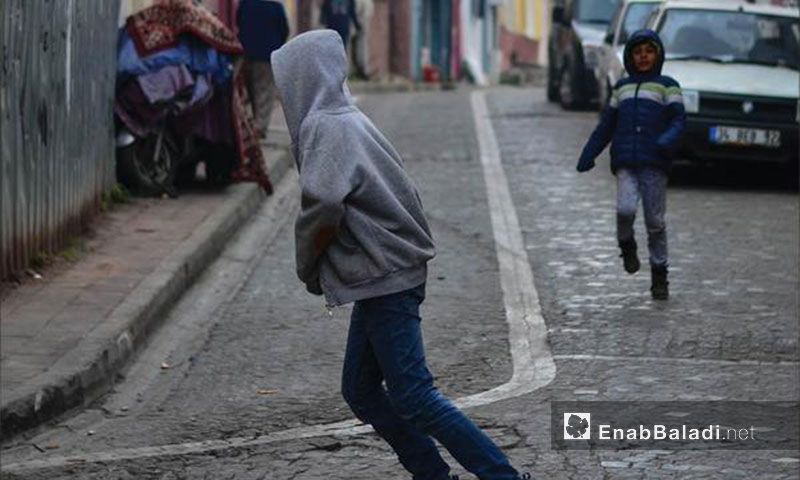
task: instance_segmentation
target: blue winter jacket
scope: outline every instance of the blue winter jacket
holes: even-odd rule
[[[671,165],[671,154],[677,143],[685,121],[685,113],[680,85],[672,78],[661,74],[664,58],[663,44],[655,31],[645,29],[634,32],[626,45],[624,53],[624,63],[629,76],[619,80],[614,87],[609,103],[602,113],[600,121],[584,147],[577,167],[578,171],[585,171],[594,167],[594,160],[611,141],[611,168],[614,173],[620,168],[629,167],[652,166],[668,170]],[[637,73],[632,57],[633,46],[646,41],[654,43],[658,50],[658,58],[653,69],[645,73]]]

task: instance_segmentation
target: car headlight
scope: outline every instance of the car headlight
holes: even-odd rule
[[[600,46],[596,44],[592,43],[583,43],[584,59],[585,64],[586,68],[591,69],[595,68],[599,63],[599,52]]]
[[[683,90],[682,93],[683,98],[684,106],[686,113],[698,113],[699,109],[700,95],[698,91],[692,90]]]

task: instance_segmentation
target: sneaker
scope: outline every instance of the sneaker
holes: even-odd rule
[[[667,300],[669,297],[668,287],[669,283],[667,280],[668,271],[666,266],[651,266],[651,276],[652,280],[651,287],[651,294],[653,299],[658,300]]]
[[[640,268],[640,262],[637,253],[637,246],[635,240],[631,240],[619,243],[622,252],[619,256],[623,258],[623,265],[626,272],[630,274],[636,273]]]

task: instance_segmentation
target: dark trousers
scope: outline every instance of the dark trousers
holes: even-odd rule
[[[435,388],[432,376],[426,365],[420,324],[419,307],[425,297],[425,284],[399,293],[356,302],[352,313],[342,380],[342,394],[357,417],[364,422],[372,425],[378,434],[387,441],[397,454],[401,463],[413,476],[414,480],[447,480],[450,469],[441,457],[431,437],[439,441],[463,467],[483,480],[515,480],[520,476],[496,445],[458,409]]]

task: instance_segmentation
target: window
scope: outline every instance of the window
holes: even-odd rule
[[[618,5],[618,0],[577,0],[574,5],[574,19],[578,21],[590,23],[608,23],[612,17]]]
[[[785,66],[798,69],[798,45],[800,41],[797,19],[784,17],[761,15],[746,12],[681,9],[673,9],[667,11],[659,30],[668,58],[695,57],[724,62],[751,63]]]
[[[624,44],[633,32],[640,29],[645,28],[652,12],[654,11],[658,4],[654,2],[652,3],[632,3],[627,10],[620,31],[620,35],[618,41],[619,44]]]

